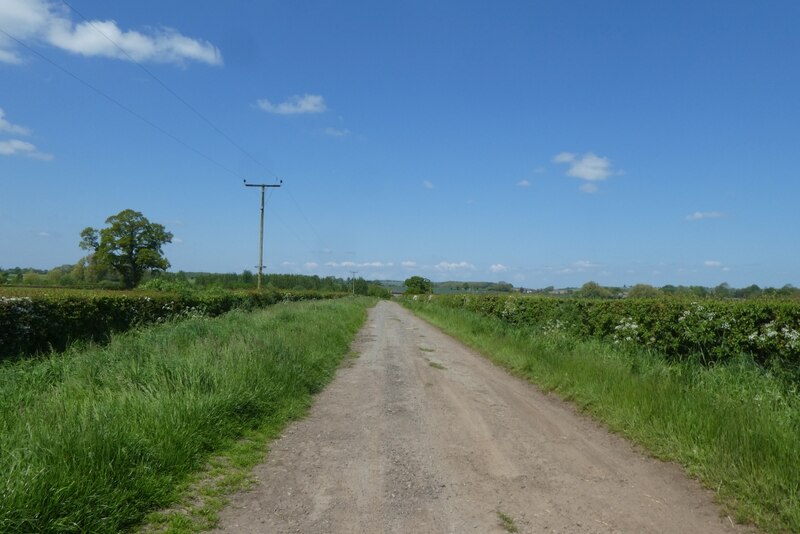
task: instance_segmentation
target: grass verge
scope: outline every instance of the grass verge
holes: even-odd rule
[[[257,312],[233,312],[215,319],[197,318],[116,336],[108,346],[69,350],[53,357],[0,365],[0,532],[118,532],[138,525],[147,513],[174,504],[194,481],[192,475],[209,466],[206,475],[218,474],[222,483],[198,492],[211,494],[195,515],[213,517],[216,497],[241,483],[247,474],[226,468],[230,464],[250,466],[263,456],[263,444],[289,421],[306,413],[312,396],[329,382],[363,321],[372,299],[341,299],[333,301],[280,304]],[[222,449],[228,454],[215,456]]]
[[[681,463],[690,474],[715,491],[719,502],[741,522],[751,522],[770,532],[800,532],[800,403],[799,392],[744,358],[713,367],[704,367],[694,364],[670,364],[656,354],[595,341],[581,341],[557,333],[545,334],[531,328],[515,327],[498,320],[463,310],[442,307],[432,303],[405,303],[414,312],[511,371],[537,384],[545,391],[554,391],[618,432],[642,445],[656,457]]]

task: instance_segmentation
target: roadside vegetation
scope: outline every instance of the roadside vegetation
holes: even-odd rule
[[[770,532],[800,532],[800,400],[797,383],[779,369],[765,369],[744,352],[721,361],[706,361],[696,355],[673,359],[645,344],[617,343],[612,339],[583,338],[549,320],[539,324],[514,324],[500,316],[487,315],[460,307],[442,305],[435,297],[432,301],[407,299],[405,303],[411,310],[513,372],[570,401],[617,432],[644,446],[656,457],[681,463],[691,475],[716,492],[719,502],[741,522],[752,522]]]
[[[66,352],[35,359],[0,364],[0,507],[0,532],[120,532],[140,523],[147,513],[172,505],[190,481],[220,449],[230,448],[240,437],[256,432],[268,436],[307,411],[312,396],[328,383],[366,316],[365,310],[375,299],[358,298],[279,304],[255,312],[234,311],[216,318],[195,317],[114,336],[107,346],[70,347]]]
[[[337,298],[346,294],[308,291],[232,291],[220,290],[163,292],[159,291],[119,291],[56,289],[0,289],[0,360],[30,357],[43,352],[63,350],[74,342],[106,342],[112,334],[151,324],[191,317],[214,317],[235,309],[246,310],[261,308],[280,302]]]

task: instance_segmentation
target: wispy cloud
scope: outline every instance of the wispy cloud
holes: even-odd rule
[[[568,152],[562,152],[553,157],[553,162],[558,163],[567,163],[572,162],[576,158],[576,154]]]
[[[310,270],[314,270],[318,268],[319,266],[319,264],[315,262],[306,262],[304,265],[305,269]]]
[[[529,187],[532,185],[531,184],[527,179],[523,179],[523,180],[517,182],[516,185],[519,187]]]
[[[6,140],[0,140],[0,155],[8,156],[21,155],[36,159],[48,161],[54,158],[52,155],[39,151],[35,145],[29,142],[16,139],[8,139]],[[0,132],[5,132],[13,134],[26,136],[31,134],[30,129],[19,125],[14,124],[6,119],[4,110],[0,107]]]
[[[578,260],[569,265],[565,267],[555,269],[556,274],[565,274],[582,273],[588,270],[593,269],[600,267],[600,265],[588,260]]]
[[[324,130],[324,134],[332,137],[340,137],[338,138],[349,136],[351,132],[347,129],[338,129],[333,127],[329,127]]]
[[[390,267],[394,266],[394,262],[385,262],[377,261],[361,262],[361,263],[349,261],[340,262],[330,261],[325,263],[325,266],[337,268],[339,267],[344,268],[358,267],[359,268],[375,268]]]
[[[319,95],[305,94],[303,95],[296,95],[292,96],[285,101],[277,104],[272,104],[269,100],[263,99],[258,100],[257,104],[260,109],[269,113],[283,115],[306,114],[320,113],[325,112],[327,108],[323,97]]]
[[[577,268],[581,268],[585,269],[599,267],[599,265],[592,262],[588,260],[579,260],[573,263],[573,265]]]
[[[562,152],[553,157],[553,162],[559,164],[568,164],[569,166],[566,175],[580,179],[589,182],[584,184],[580,188],[581,191],[587,193],[593,193],[597,191],[598,187],[594,182],[604,181],[613,174],[621,175],[623,172],[614,170],[611,162],[607,157],[601,157],[589,152],[582,155],[569,152]]]
[[[451,262],[443,261],[433,266],[434,269],[441,272],[449,272],[467,270],[475,270],[475,266],[472,264],[464,261],[460,262]]]
[[[30,134],[30,130],[28,128],[10,123],[5,117],[5,111],[0,107],[0,131],[9,133],[17,135],[21,135],[26,136]]]
[[[427,180],[424,180],[422,183],[424,188],[429,189],[434,189],[434,187],[435,187],[433,183]]]
[[[490,271],[494,273],[508,272],[508,267],[502,264],[498,263],[499,264],[492,264],[490,267]]]
[[[10,139],[12,140],[0,141],[0,155],[8,156],[15,155],[21,155],[32,158],[41,160],[48,161],[53,159],[53,155],[40,152],[32,143],[15,139]]]
[[[720,218],[725,217],[725,213],[717,211],[705,212],[696,211],[686,216],[684,220],[691,221],[696,221],[705,219],[709,219]]]
[[[402,261],[401,264],[402,267],[409,268],[413,268],[417,267],[417,262],[413,261]]]
[[[7,0],[0,3],[0,25],[15,38],[21,41],[33,41],[42,42],[72,53],[85,56],[96,56],[141,62],[182,63],[188,60],[201,62],[213,65],[222,65],[223,59],[220,50],[209,42],[188,37],[171,28],[162,27],[143,32],[121,29],[114,20],[93,20],[74,23],[69,10],[59,2],[47,0]],[[2,35],[0,39],[0,62],[17,64],[23,61],[13,40]]]
[[[707,260],[702,263],[707,268],[714,269],[718,269],[723,272],[729,272],[730,268],[724,265],[721,261],[715,260]]]

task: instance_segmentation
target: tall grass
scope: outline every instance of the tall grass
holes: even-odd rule
[[[342,299],[334,301],[281,304],[257,312],[234,312],[215,319],[196,318],[117,336],[107,347],[73,348],[65,354],[0,366],[0,532],[117,532],[135,525],[148,511],[170,504],[187,475],[201,468],[211,453],[249,429],[271,425],[281,426],[307,409],[311,395],[327,384],[365,317],[365,308],[373,301],[366,299]]]
[[[553,390],[620,433],[643,445],[657,457],[678,462],[708,487],[716,491],[718,499],[741,522],[752,522],[766,530],[800,532],[800,400],[796,389],[755,365],[746,356],[711,368],[689,363],[669,363],[657,354],[593,340],[581,341],[558,332],[550,332],[515,326],[468,311],[429,304],[409,304],[413,311],[515,373],[534,382],[546,391]]]

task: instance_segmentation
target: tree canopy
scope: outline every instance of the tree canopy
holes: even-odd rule
[[[575,296],[581,298],[609,298],[613,295],[608,289],[593,281],[589,281],[582,286],[579,290],[575,292]]]
[[[111,268],[119,273],[126,288],[132,288],[139,284],[145,272],[165,270],[171,266],[163,253],[162,246],[172,240],[173,234],[167,231],[163,225],[150,222],[142,213],[127,209],[106,219],[107,227],[99,230],[87,226],[81,233],[80,248],[93,251],[90,257],[90,263],[100,266]]]
[[[405,293],[408,294],[425,294],[431,292],[432,288],[431,281],[425,278],[418,276],[413,276],[405,280],[404,284],[406,288]]]

